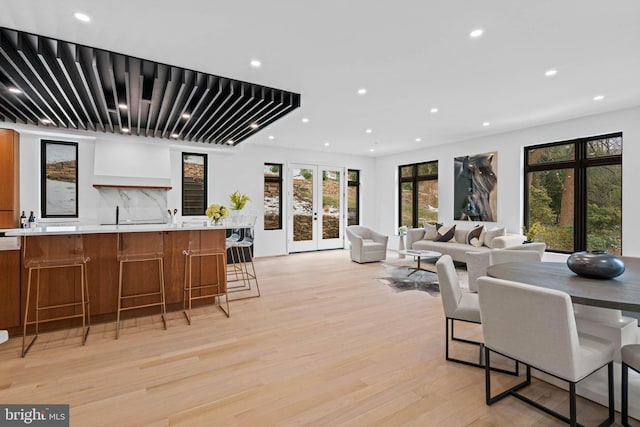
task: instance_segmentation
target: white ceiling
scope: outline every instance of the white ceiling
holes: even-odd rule
[[[0,26],[20,30],[200,71],[301,93],[301,107],[242,144],[257,144],[367,155],[380,155],[473,138],[640,105],[640,0],[473,0],[323,0],[244,0],[228,1],[206,0],[0,0]],[[72,15],[79,10],[92,17],[90,24],[77,21]],[[473,28],[484,28],[485,34],[476,40],[467,36]],[[259,59],[263,66],[257,69],[249,66],[250,59]],[[543,73],[553,67],[559,73],[548,79]],[[367,89],[366,96],[356,94],[361,86]],[[592,99],[599,93],[606,97],[599,102]],[[432,106],[440,109],[435,115],[428,112]]]

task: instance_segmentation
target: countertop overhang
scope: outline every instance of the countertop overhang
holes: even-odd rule
[[[121,233],[167,231],[204,230],[214,230],[218,229],[222,230],[242,228],[253,228],[252,224],[209,225],[208,221],[204,220],[203,221],[184,223],[178,225],[166,224],[149,224],[127,225],[100,225],[46,226],[24,229],[12,229],[0,230],[0,234],[9,237],[25,236],[50,235],[82,234]]]

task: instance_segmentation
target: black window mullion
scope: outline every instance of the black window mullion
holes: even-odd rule
[[[587,218],[586,175],[586,169],[583,167],[586,156],[586,140],[581,140],[575,144],[576,156],[576,160],[574,168],[574,183],[575,187],[574,192],[574,251],[586,250]]]

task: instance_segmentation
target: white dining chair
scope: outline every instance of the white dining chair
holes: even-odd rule
[[[477,292],[477,282],[478,278],[486,275],[488,266],[502,263],[513,262],[541,262],[546,248],[546,244],[542,242],[535,242],[533,243],[514,246],[502,249],[494,249],[489,251],[479,252],[466,252],[466,260],[468,276],[468,286],[470,291]]]
[[[436,262],[436,266],[440,291],[445,317],[445,352],[446,360],[471,366],[480,367],[484,367],[483,356],[483,342],[471,340],[455,337],[454,328],[455,321],[467,322],[477,324],[481,323],[478,295],[475,293],[463,292],[460,286],[454,263],[451,256],[445,254]],[[479,346],[478,362],[477,363],[455,358],[450,356],[450,341],[455,341]],[[495,368],[494,370],[505,373],[517,375],[518,373],[516,364],[515,370],[511,371]]]
[[[485,347],[485,376],[486,404],[490,405],[509,395],[513,396],[573,426],[577,425],[576,394],[576,383],[606,366],[608,371],[608,417],[603,425],[609,425],[614,422],[613,343],[577,331],[570,295],[564,292],[490,277],[483,277],[478,280],[478,293]],[[568,418],[519,393],[521,389],[531,384],[531,367],[569,383],[570,413]],[[492,396],[491,389],[490,356],[492,352],[514,359],[526,365],[526,379],[504,391]]]

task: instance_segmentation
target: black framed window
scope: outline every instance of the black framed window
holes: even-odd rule
[[[610,134],[533,146],[525,148],[524,226],[528,229],[533,227],[541,229],[533,239],[547,243],[547,250],[566,253],[587,250],[605,250],[621,256],[622,248],[622,133]]]
[[[41,140],[41,218],[73,218],[78,217],[78,143],[47,140]]]
[[[438,161],[432,161],[399,166],[399,190],[398,195],[399,199],[398,203],[399,211],[399,226],[420,227],[425,221],[436,221],[438,218]]]
[[[187,216],[204,215],[207,207],[207,172],[208,156],[204,154],[189,153],[183,152],[182,155],[182,215]]]
[[[347,193],[348,225],[359,225],[360,197],[360,171],[349,169],[348,172]]]
[[[283,165],[275,163],[264,163],[264,230],[277,230],[282,229],[282,175]]]

